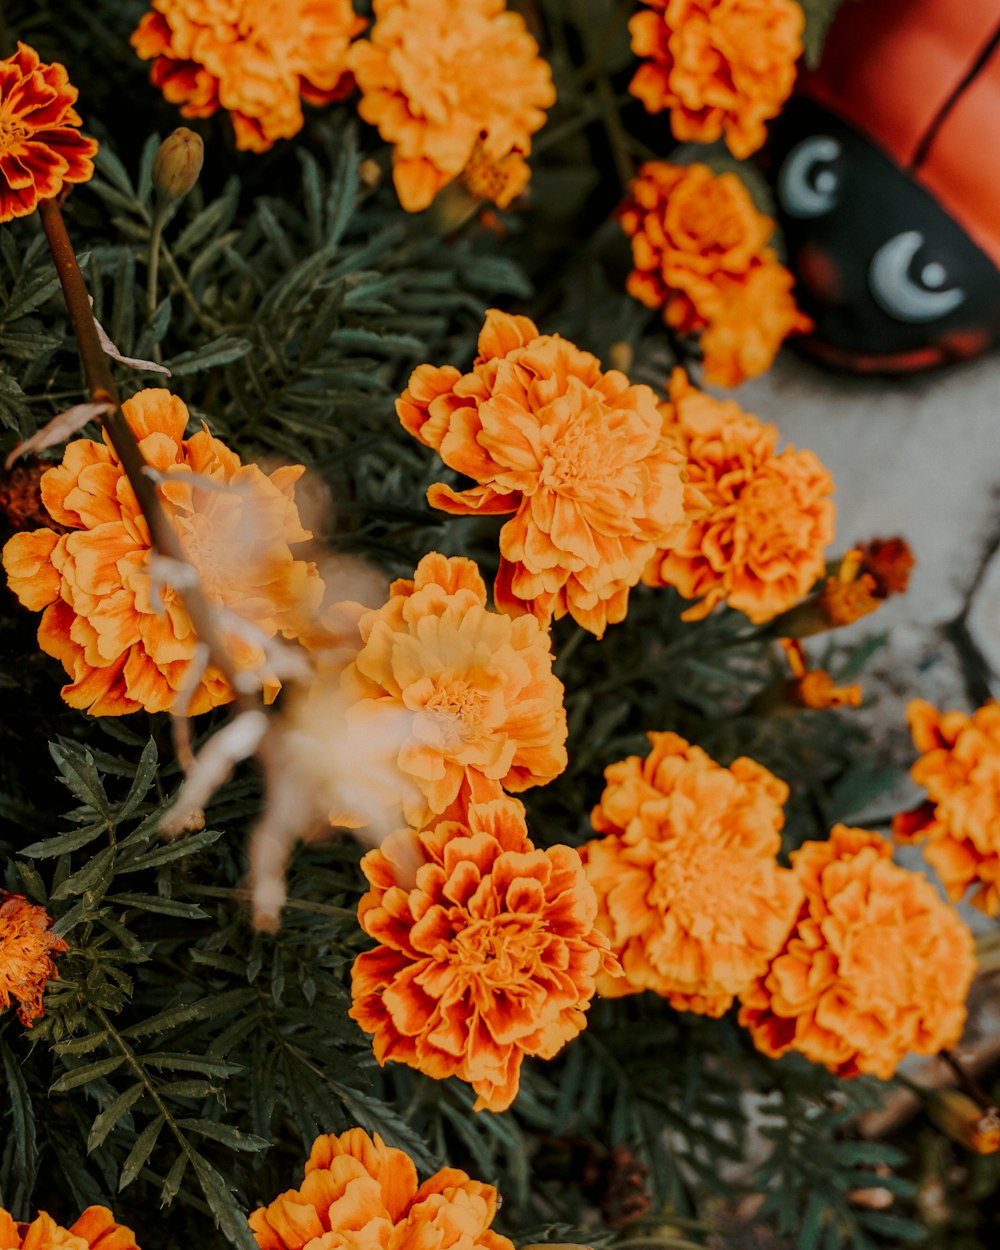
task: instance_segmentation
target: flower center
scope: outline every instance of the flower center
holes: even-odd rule
[[[484,725],[487,703],[487,699],[483,692],[466,681],[455,681],[439,688],[428,701],[424,710],[430,715],[442,749],[447,750],[457,750],[480,735]]]
[[[451,961],[456,968],[479,981],[498,987],[507,987],[524,982],[539,958],[539,916],[514,913],[487,920],[474,921],[456,936]]]
[[[578,423],[569,427],[549,444],[548,454],[543,458],[539,480],[542,485],[556,491],[568,491],[587,481],[603,476],[599,441],[593,437],[593,431]]]
[[[18,146],[29,137],[29,129],[18,117],[2,117],[0,121],[0,151],[6,152],[13,148]]]

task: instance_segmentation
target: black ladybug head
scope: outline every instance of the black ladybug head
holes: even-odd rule
[[[801,98],[790,103],[772,137],[771,160],[779,217],[785,235],[790,266],[796,274],[798,303],[815,320],[815,333],[801,342],[804,347],[829,363],[863,372],[897,372],[928,367],[980,352],[1000,335],[1000,270],[939,203],[903,170],[853,129],[817,104]]]

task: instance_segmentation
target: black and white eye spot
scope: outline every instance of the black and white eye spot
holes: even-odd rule
[[[842,148],[837,140],[829,136],[817,135],[803,140],[793,148],[785,160],[778,175],[777,191],[782,206],[789,215],[800,218],[818,217],[827,214],[837,205],[842,178],[836,167]]]
[[[937,261],[929,261],[920,266],[914,264],[918,253],[925,244],[925,236],[918,231],[906,231],[892,237],[877,250],[869,266],[869,286],[875,302],[893,318],[910,322],[928,322],[944,317],[955,310],[965,301],[966,293],[960,286],[948,286],[949,278],[946,267]]]

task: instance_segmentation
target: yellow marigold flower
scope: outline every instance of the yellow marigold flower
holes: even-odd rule
[[[803,8],[792,0],[642,0],[647,6],[629,21],[633,52],[644,60],[628,88],[652,114],[669,109],[672,132],[678,140],[711,143],[722,137],[735,156],[744,158],[761,146],[765,138],[765,122],[778,114],[794,85],[804,23]]]
[[[0,223],[32,213],[40,200],[56,198],[65,183],[84,183],[92,177],[97,142],[78,133],[81,119],[74,107],[79,91],[69,83],[66,69],[61,63],[43,64],[34,49],[19,41],[17,52],[0,62]]]
[[[514,513],[500,531],[500,567],[494,591],[497,606],[512,613],[530,611],[544,623],[568,614],[598,637],[626,615],[629,594],[655,550],[668,547],[684,525],[683,459],[664,436],[655,395],[647,385],[632,385],[620,371],[602,372],[599,360],[556,335],[541,335],[530,319],[490,310],[479,338],[479,356],[467,375],[452,367],[418,366],[396,406],[403,427],[438,452],[446,464],[479,484],[461,492],[439,483],[427,493],[431,505],[456,514]]]
[[[528,839],[523,806],[505,796],[487,804],[470,804],[465,822],[443,820],[417,835],[423,860],[412,885],[401,885],[394,862],[396,838],[413,836],[409,831],[393,835],[361,861],[371,887],[359,905],[359,923],[381,945],[358,956],[353,968],[351,1017],[372,1035],[376,1059],[404,1063],[440,1080],[454,1075],[470,1083],[478,1098],[474,1109],[504,1110],[517,1095],[521,1064],[525,1055],[550,1058],[582,1030],[599,972],[609,976],[618,968],[605,939],[594,927],[598,906],[577,852],[565,845],[536,850]]]
[[[812,323],[797,310],[791,292],[794,280],[767,244],[774,231],[774,221],[757,210],[743,182],[733,173],[716,174],[704,164],[680,166],[661,161],[644,162],[630,185],[617,217],[631,241],[634,268],[625,283],[629,293],[649,308],[662,308],[663,321],[681,335],[702,332],[706,380],[730,387],[767,370],[785,336],[810,329]]]
[[[556,101],[550,68],[538,54],[538,46],[520,15],[508,11],[504,0],[372,0],[376,20],[368,38],[355,43],[347,58],[362,94],[358,112],[394,147],[393,178],[403,208],[410,212],[426,208],[440,189],[474,164],[474,193],[496,195],[496,202],[504,207],[526,184],[529,172],[522,158],[531,152],[531,135],[545,124],[545,110]],[[498,171],[495,179],[482,176],[485,162]]]
[[[489,1229],[499,1205],[496,1188],[474,1180],[457,1168],[442,1168],[421,1185],[412,1160],[401,1150],[387,1146],[377,1133],[371,1138],[357,1127],[337,1135],[322,1135],[315,1140],[300,1188],[286,1192],[250,1216],[249,1224],[262,1250],[328,1250],[351,1246],[363,1250],[398,1250],[419,1245],[420,1250],[513,1250],[513,1242]]]
[[[763,972],[784,942],[798,912],[802,891],[791,872],[776,865],[788,787],[756,762],[740,757],[727,769],[674,733],[649,733],[652,750],[646,758],[632,756],[605,769],[607,785],[592,815],[593,827],[604,836],[588,843],[582,850],[587,877],[596,890],[600,908],[598,923],[621,962],[625,978],[598,977],[599,992],[612,997],[650,989],[666,997],[674,1008],[718,1016]]]
[[[67,1250],[138,1250],[134,1232],[129,1228],[116,1222],[110,1210],[102,1206],[89,1206],[68,1229],[61,1227],[44,1211],[29,1223],[15,1221],[7,1211],[0,1207],[0,1250],[47,1250],[59,1246]]]
[[[54,957],[68,950],[67,942],[49,932],[53,921],[43,908],[29,903],[23,896],[0,890],[0,1009],[7,1009],[13,1000],[18,1002],[17,1014],[22,1024],[31,1029],[34,1020],[44,1016],[43,995],[47,981],[59,977]]]
[[[567,728],[562,684],[553,674],[549,632],[530,616],[514,619],[487,609],[485,585],[473,561],[431,553],[420,561],[413,578],[393,582],[388,603],[359,617],[362,646],[343,677],[352,705],[348,714],[358,730],[399,708],[413,718],[398,755],[399,772],[419,787],[418,799],[403,799],[404,817],[417,828],[463,796],[486,800],[550,781],[565,769]]]
[[[827,841],[806,842],[792,857],[794,871],[805,892],[805,902],[789,939],[764,976],[741,996],[740,1022],[750,1029],[756,1047],[776,1058],[792,1048],[844,1077],[865,1073],[888,1079],[907,1053],[934,1054],[958,1041],[966,1016],[964,1001],[975,970],[973,939],[967,927],[922,874],[910,872],[892,863],[892,845],[877,834],[837,824]]]
[[[149,568],[151,545],[145,520],[110,442],[81,439],[67,444],[61,465],[44,473],[41,490],[46,509],[66,533],[47,528],[14,535],[2,551],[9,584],[24,606],[43,613],[37,638],[43,651],[61,661],[72,681],[62,691],[66,703],[98,715],[117,715],[143,708],[151,712],[169,710],[198,644],[178,594],[168,586],[161,590],[161,605],[154,600]],[[314,565],[295,558],[289,546],[312,538],[301,524],[292,493],[304,468],[290,465],[267,475],[255,465],[242,465],[238,456],[204,430],[185,440],[188,412],[182,401],[165,390],[148,389],[127,400],[122,410],[149,464],[167,476],[160,495],[210,603],[241,619],[226,636],[238,667],[258,668],[265,660],[260,646],[246,637],[248,629],[265,638],[297,636],[319,604],[323,587]],[[232,699],[232,691],[212,667],[201,677],[189,709],[195,715]],[[190,473],[226,489],[200,489]]]
[[[909,772],[914,781],[927,789],[928,800],[912,812],[898,814],[893,820],[893,834],[899,841],[912,842],[927,839],[925,857],[936,870],[950,899],[957,901],[973,886],[972,904],[993,917],[1000,913],[1000,704],[992,700],[970,715],[958,711],[940,712],[929,703],[920,699],[909,702],[907,717],[915,745],[922,753]]]
[[[777,432],[729,400],[721,401],[692,387],[682,370],[676,370],[670,384],[670,403],[662,406],[665,428],[687,459],[688,481],[701,500],[683,537],[651,560],[643,579],[650,585],[673,585],[684,597],[702,600],[683,614],[685,620],[701,619],[723,600],[756,623],[763,623],[790,608],[808,592],[825,570],[824,549],[834,536],[833,480],[812,452],[789,449],[776,453]]]
[[[238,148],[264,152],[278,140],[294,136],[303,127],[302,99],[315,106],[341,97],[353,86],[346,64],[349,42],[366,24],[354,11],[349,0],[150,0],[152,10],[144,15],[130,40],[141,60],[152,60],[151,80],[185,117],[209,117],[221,109],[229,110]]]

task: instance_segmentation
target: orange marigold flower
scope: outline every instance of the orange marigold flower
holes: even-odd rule
[[[606,788],[591,817],[595,829],[606,836],[589,842],[582,850],[587,877],[596,890],[600,908],[598,924],[621,961],[625,978],[598,977],[600,993],[615,996],[651,989],[666,997],[674,1008],[719,1016],[731,1006],[733,999],[763,973],[784,942],[799,909],[802,893],[792,873],[776,864],[788,786],[752,760],[740,757],[727,769],[674,733],[649,733],[652,750],[646,758],[632,756],[605,769]]]
[[[925,857],[936,870],[950,899],[957,901],[974,885],[971,903],[992,917],[1000,913],[1000,704],[992,700],[970,715],[958,711],[940,712],[929,703],[918,699],[909,703],[906,714],[915,745],[922,753],[909,772],[914,781],[927,789],[928,801],[911,813],[901,813],[893,819],[893,835],[900,841],[911,842],[928,839]]]
[[[643,579],[650,585],[673,585],[684,597],[702,600],[683,614],[685,620],[701,619],[723,600],[758,624],[768,621],[800,600],[825,571],[824,548],[834,536],[833,480],[812,452],[790,448],[776,454],[777,430],[761,422],[730,400],[721,401],[692,387],[683,371],[676,369],[670,384],[670,403],[662,406],[665,428],[687,458],[689,483],[702,500],[683,537],[651,560]]]
[[[631,242],[634,268],[626,282],[628,293],[650,308],[662,308],[664,322],[680,334],[703,333],[706,379],[729,387],[767,370],[785,336],[810,329],[812,323],[797,310],[791,292],[794,280],[767,244],[775,228],[772,220],[757,210],[743,182],[733,173],[716,174],[704,164],[681,166],[655,160],[642,164],[617,215]]]
[[[479,356],[467,375],[452,367],[418,366],[396,406],[403,427],[437,452],[448,466],[472,478],[478,485],[461,492],[441,483],[431,487],[427,499],[434,506],[455,514],[515,513],[500,531],[500,566],[494,592],[497,606],[512,613],[530,611],[545,623],[568,614],[597,636],[626,616],[629,593],[656,549],[668,547],[684,526],[683,458],[665,438],[654,392],[615,371],[602,372],[598,359],[557,335],[541,335],[530,319],[490,310],[479,338]]]
[[[42,477],[42,498],[48,512],[67,532],[45,528],[12,536],[2,553],[9,584],[24,606],[43,613],[37,637],[43,651],[61,661],[72,681],[61,691],[67,703],[97,715],[117,715],[143,708],[151,712],[170,709],[198,644],[178,593],[166,586],[155,601],[149,566],[151,546],[145,519],[110,442],[81,439],[68,443],[61,463]],[[292,494],[303,467],[290,465],[267,475],[255,465],[242,465],[238,456],[204,430],[184,440],[188,411],[182,401],[165,390],[148,389],[127,400],[122,409],[148,463],[165,476],[160,495],[209,601],[239,620],[227,634],[233,659],[240,668],[258,668],[264,661],[263,649],[246,635],[296,637],[322,597],[322,583],[314,565],[294,558],[289,545],[312,538],[301,524]],[[201,677],[188,710],[194,715],[231,700],[233,692],[212,667]],[[229,489],[199,489],[190,473]]]
[[[377,1060],[402,1062],[440,1080],[454,1075],[469,1083],[478,1096],[474,1109],[504,1110],[516,1098],[524,1055],[550,1058],[583,1029],[598,974],[616,969],[605,938],[593,927],[598,907],[577,852],[565,845],[536,850],[528,839],[523,806],[505,796],[488,803],[471,803],[465,822],[443,820],[417,835],[423,859],[412,886],[400,886],[394,862],[396,838],[412,838],[411,830],[391,835],[379,850],[368,852],[361,865],[372,887],[359,903],[359,923],[381,945],[358,956],[353,968],[351,1017],[371,1034]]]
[[[528,170],[523,158],[531,152],[531,135],[545,123],[545,110],[556,101],[550,68],[538,54],[538,46],[519,14],[507,11],[505,0],[372,0],[376,20],[368,38],[354,44],[347,59],[362,93],[358,111],[394,149],[392,177],[403,208],[411,212],[426,208],[440,189],[464,172],[471,162],[481,168],[475,179],[475,194],[496,194],[496,203],[505,207],[527,182]],[[488,161],[498,172],[496,180],[482,178],[481,167]]]
[[[387,604],[360,616],[361,647],[345,674],[345,686],[353,703],[348,715],[358,729],[396,709],[405,710],[413,719],[398,755],[398,771],[420,789],[417,799],[403,799],[404,817],[417,828],[463,796],[486,800],[548,782],[565,769],[567,728],[562,683],[553,675],[550,635],[533,617],[512,618],[487,609],[485,584],[472,560],[430,553],[420,561],[413,578],[393,582]]]
[[[60,63],[43,64],[34,49],[19,41],[17,53],[0,62],[0,223],[32,213],[40,200],[56,198],[65,183],[86,183],[94,174],[92,159],[97,150],[97,142],[78,133],[81,119],[74,107],[79,91],[69,83],[66,68]]]
[[[0,890],[0,1009],[6,1009],[14,999],[19,1003],[17,1013],[22,1024],[31,1029],[34,1020],[44,1016],[43,995],[47,981],[59,977],[54,957],[68,950],[66,942],[50,932],[53,920],[42,907],[31,904],[23,896]]]
[[[968,928],[923,875],[893,864],[891,844],[873,832],[836,825],[827,841],[807,842],[790,858],[806,896],[794,930],[768,971],[743,995],[739,1021],[750,1029],[756,1047],[775,1058],[793,1048],[841,1076],[869,1073],[887,1080],[907,1053],[934,1054],[958,1041],[966,1015],[964,1002],[975,968],[973,941]]]
[[[799,310],[792,294],[794,279],[791,273],[778,262],[774,251],[766,248],[759,265],[755,266],[741,282],[726,285],[723,290],[724,302],[720,312],[704,331],[700,342],[703,355],[703,372],[706,382],[729,389],[769,370],[782,343],[789,335],[809,332],[814,327],[811,319]]]
[[[69,1250],[138,1250],[134,1231],[116,1222],[110,1210],[102,1206],[89,1206],[68,1229],[61,1227],[44,1211],[29,1223],[15,1221],[5,1209],[0,1208],[0,1250],[47,1250],[51,1247],[64,1247]]]
[[[678,140],[711,143],[723,136],[733,155],[743,159],[765,142],[765,122],[778,114],[794,85],[804,23],[803,8],[792,0],[643,0],[648,7],[631,18],[632,49],[643,61],[628,88],[652,114],[669,109],[672,132]]]
[[[301,101],[316,105],[340,98],[354,85],[345,65],[350,41],[367,23],[354,13],[350,0],[150,0],[151,5],[130,40],[141,60],[153,60],[151,80],[185,117],[210,117],[221,108],[229,111],[239,149],[266,152],[277,140],[294,136],[304,125]]]
[[[328,1250],[351,1246],[361,1250],[386,1250],[419,1245],[422,1250],[513,1250],[513,1242],[489,1229],[499,1205],[495,1187],[474,1180],[457,1168],[442,1168],[421,1185],[411,1158],[401,1150],[387,1146],[377,1133],[372,1139],[359,1127],[337,1135],[322,1135],[315,1140],[300,1188],[286,1192],[250,1216],[249,1224],[262,1250]]]

